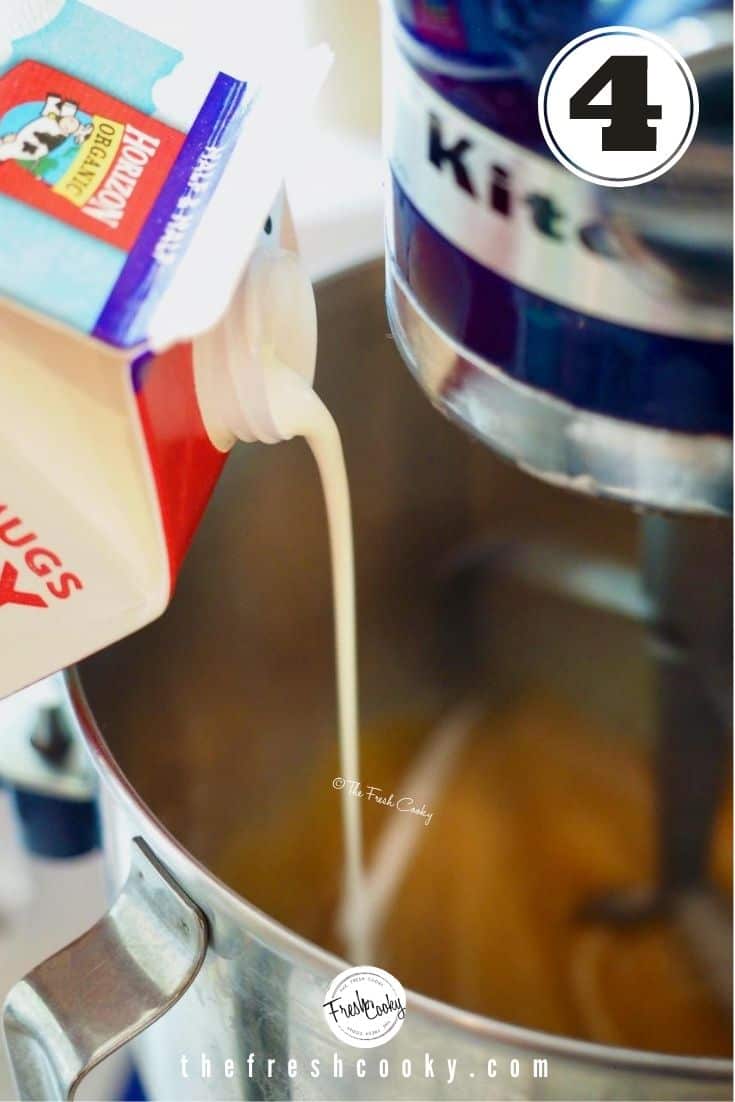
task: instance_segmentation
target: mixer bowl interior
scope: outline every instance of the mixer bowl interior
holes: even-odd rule
[[[577,758],[569,731],[602,731],[600,738],[623,791],[630,775],[629,753],[648,760],[653,732],[653,696],[643,626],[632,618],[589,608],[521,580],[508,570],[524,546],[560,546],[584,556],[606,556],[626,568],[636,562],[636,518],[631,512],[544,486],[500,461],[433,410],[399,361],[385,318],[382,266],[376,262],[326,282],[317,291],[320,331],[317,385],[341,429],[351,483],[357,556],[361,708],[364,731],[362,781],[396,791],[432,725],[471,693],[492,718],[488,740],[508,739],[526,743],[533,762],[538,717],[557,717],[542,734],[545,744],[561,731],[559,760]],[[252,903],[311,939],[340,952],[334,917],[340,894],[339,798],[330,781],[337,773],[331,589],[323,503],[314,464],[303,442],[272,447],[239,446],[231,456],[185,565],[175,599],[161,621],[82,664],[83,684],[105,740],[142,799],[190,852]],[[445,907],[447,896],[468,898],[468,912],[446,920],[445,944],[459,943],[461,924],[472,921],[471,952],[482,942],[483,927],[505,937],[488,919],[504,886],[475,874],[491,844],[483,839],[482,770],[496,767],[480,750],[469,796],[443,806],[425,833],[443,841],[447,869],[436,868],[434,888],[416,883],[398,922],[437,967],[400,966],[401,938],[379,963],[392,964],[407,986],[522,1024],[585,1034],[575,1016],[560,1017],[526,992],[549,981],[524,961],[524,917],[502,919],[518,939],[517,971],[505,987],[517,994],[503,1002],[501,983],[486,1002],[473,984],[457,987],[457,966],[439,960],[442,930],[425,916]],[[532,786],[544,784],[545,771],[505,764],[527,803],[543,817],[526,839],[517,841],[507,880],[524,876],[524,845],[533,848],[532,881],[522,898],[532,926],[555,891],[554,854],[537,843],[559,816]],[[650,865],[652,819],[645,811],[639,839],[631,826],[631,851]],[[372,805],[364,812],[369,847],[385,828],[392,811]],[[457,563],[478,553],[483,565],[472,588],[457,583]],[[504,785],[487,775],[488,802],[497,808]],[[567,852],[582,844],[572,825],[559,843]],[[565,809],[575,798],[560,773]],[[451,854],[468,853],[452,874]],[[596,858],[603,879],[612,866]]]

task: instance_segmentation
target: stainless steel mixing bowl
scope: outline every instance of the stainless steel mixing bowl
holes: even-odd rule
[[[102,924],[13,993],[6,1021],[17,1072],[31,1097],[66,1090],[88,1066],[137,1033],[135,1057],[151,1099],[417,1098],[712,1099],[730,1096],[730,1063],[609,1048],[515,1027],[410,993],[405,1026],[384,1049],[365,1052],[340,1044],[326,1027],[321,1005],[328,985],[343,963],[258,910],[260,888],[245,868],[233,888],[219,879],[231,840],[295,814],[308,833],[311,811],[298,779],[316,755],[332,753],[335,739],[331,596],[323,507],[315,469],[302,442],[273,448],[239,447],[231,457],[185,566],[173,605],[159,622],[86,662],[69,686],[71,709],[99,774],[105,852],[114,907]],[[365,723],[406,711],[438,716],[472,686],[501,697],[538,681],[551,684],[636,742],[650,739],[653,704],[639,599],[628,569],[635,557],[636,519],[622,508],[583,500],[540,484],[504,464],[433,411],[400,362],[385,322],[383,264],[376,261],[325,283],[318,290],[320,345],[317,384],[341,427],[353,492],[358,566],[362,708]],[[457,1080],[423,1078],[425,1054],[458,1060]],[[480,584],[464,585],[465,572],[451,568],[459,547],[483,561]],[[311,1059],[330,1065],[335,1051],[344,1062],[344,1078],[309,1078]],[[212,1079],[181,1075],[182,1054],[198,1069],[201,1052],[213,1061]],[[569,571],[569,548],[587,555],[588,573]],[[581,602],[555,592],[563,576]],[[534,1076],[534,1060],[548,1060],[548,1076]],[[416,1075],[404,1079],[400,1062],[412,1059]],[[268,1056],[278,1061],[270,1079],[260,1061]],[[300,882],[288,890],[307,899],[309,886]],[[358,1058],[367,1057],[366,1077],[354,1074]],[[379,1059],[390,1059],[390,1077],[381,1078]],[[299,1075],[289,1079],[288,1058],[298,1060]],[[487,1078],[487,1060],[496,1059],[497,1078]],[[248,1076],[247,1056],[257,1055],[254,1078]]]

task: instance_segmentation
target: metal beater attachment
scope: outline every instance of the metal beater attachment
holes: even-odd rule
[[[728,522],[647,514],[641,521],[642,564],[640,572],[614,561],[542,544],[506,543],[493,538],[465,546],[454,555],[443,577],[441,620],[444,652],[467,683],[483,677],[477,607],[481,585],[486,585],[488,572],[593,609],[597,609],[645,624],[656,685],[656,722],[655,781],[657,809],[658,868],[656,882],[651,886],[592,899],[580,911],[581,920],[629,924],[667,915],[677,924],[713,990],[726,1006],[732,1003],[732,915],[710,880],[708,866],[715,816],[728,773],[732,687],[732,534]]]
[[[732,1004],[732,918],[726,903],[709,881],[708,865],[715,815],[728,773],[732,687],[732,531],[727,523],[650,515],[643,520],[643,580],[650,602],[650,649],[657,680],[658,728],[656,767],[658,806],[659,879],[652,891],[639,897],[618,895],[596,902],[587,912],[605,919],[630,923],[662,912],[669,913],[681,928],[716,993],[725,1004]]]

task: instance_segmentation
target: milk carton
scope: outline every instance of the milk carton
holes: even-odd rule
[[[234,438],[278,439],[257,367],[260,347],[281,342],[281,359],[308,378],[314,369],[315,321],[311,291],[296,259],[281,187],[285,163],[330,60],[323,48],[285,59],[283,70],[253,81],[230,76],[134,27],[81,0],[4,0],[0,18],[0,690],[1,697],[120,638],[159,616],[170,599],[181,562]]]

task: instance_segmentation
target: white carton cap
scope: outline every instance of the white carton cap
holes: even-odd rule
[[[237,440],[271,443],[290,438],[297,431],[289,414],[288,388],[285,396],[280,381],[287,375],[291,381],[301,380],[310,388],[314,378],[317,346],[317,324],[316,307],[311,282],[298,255],[283,249],[274,251],[262,249],[255,254],[226,314],[219,324],[197,340],[195,348],[195,378],[200,409],[210,439],[220,450],[228,450]]]

